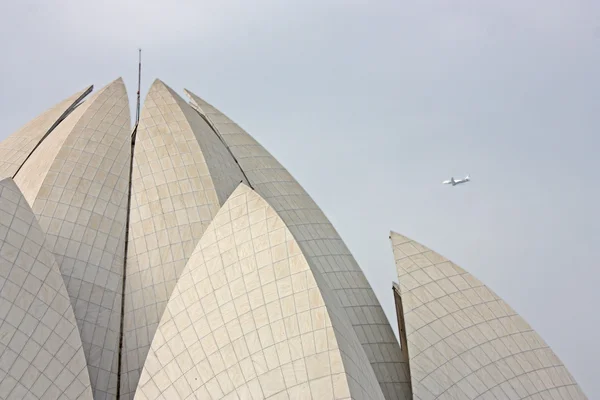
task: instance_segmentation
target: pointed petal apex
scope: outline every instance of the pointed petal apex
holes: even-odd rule
[[[459,384],[474,379],[483,368],[472,370],[467,367],[455,369],[454,373],[444,378],[444,387],[440,388],[440,382],[421,372],[438,370],[461,361],[464,354],[504,354],[507,348],[504,339],[510,338],[511,343],[518,343],[518,351],[501,358],[487,359],[486,369],[502,370],[508,365],[519,365],[520,360],[555,360],[545,365],[540,364],[532,371],[524,373],[519,377],[520,384],[526,384],[531,390],[526,397],[514,397],[520,399],[543,396],[550,391],[557,394],[557,399],[569,399],[586,400],[585,396],[577,386],[573,378],[548,346],[514,310],[487,287],[473,276],[439,254],[412,240],[392,232],[392,241],[402,300],[401,306],[402,314],[398,316],[400,325],[405,320],[406,338],[411,374],[414,399],[435,398],[469,398]],[[558,369],[564,379],[548,380],[548,386],[535,385],[541,374],[548,376],[554,375]],[[499,373],[495,386],[510,386],[515,380]],[[444,352],[435,357],[427,356],[438,352],[439,347],[436,343],[443,341]],[[574,393],[565,398],[558,393]]]
[[[93,84],[74,94],[68,98],[57,104],[26,124],[16,132],[4,140],[0,145],[0,177],[14,177],[31,154],[56,128],[66,118],[67,118],[76,106],[81,103],[84,98],[92,92]]]
[[[393,244],[399,244],[411,241],[410,239],[394,231],[390,231],[390,240],[391,238]]]

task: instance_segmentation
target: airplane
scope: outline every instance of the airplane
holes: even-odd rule
[[[450,180],[447,180],[442,183],[444,184],[450,184],[453,186],[455,186],[459,184],[468,182],[470,181],[470,177],[468,174],[465,178],[456,180],[452,176]]]

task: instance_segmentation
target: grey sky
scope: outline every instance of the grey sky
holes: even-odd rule
[[[281,1],[119,0],[87,1],[65,0],[0,0],[0,98],[1,140],[45,109],[92,83],[98,88],[121,75],[125,79],[132,102],[135,98],[137,47],[144,48],[143,96],[156,76],[182,94],[184,86],[208,100],[241,125],[277,157],[304,186],[330,218],[365,271],[394,326],[395,321],[390,281],[396,279],[388,233],[392,228],[447,256],[485,282],[527,319],[564,361],[590,399],[600,398],[598,331],[600,327],[600,245],[599,131],[600,116],[600,2],[593,0],[413,1],[306,0],[294,3]],[[470,173],[473,182],[453,188],[439,184],[443,179]]]

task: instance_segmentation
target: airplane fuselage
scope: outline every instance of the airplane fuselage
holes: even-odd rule
[[[461,179],[455,180],[453,177],[449,180],[442,182],[445,184],[449,184],[453,186],[459,185],[460,184],[465,183],[470,181],[470,176],[468,176],[466,177]]]

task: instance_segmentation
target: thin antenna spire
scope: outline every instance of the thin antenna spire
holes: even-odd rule
[[[136,115],[136,127],[139,122],[140,114],[140,100],[141,80],[141,49],[138,49],[139,53],[138,62],[138,89],[137,94]]]

